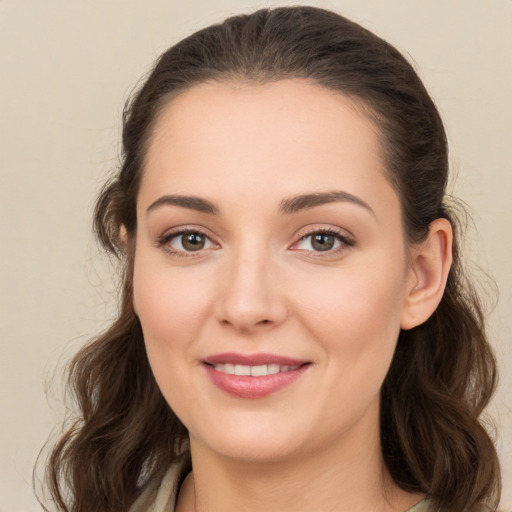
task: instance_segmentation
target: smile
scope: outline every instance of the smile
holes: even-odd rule
[[[216,371],[231,375],[259,377],[297,370],[301,365],[296,365],[292,366],[288,365],[268,364],[253,366],[237,364],[218,364],[213,366]]]
[[[270,354],[254,354],[250,355],[230,353],[224,353],[209,357],[202,361],[202,365],[213,385],[225,393],[238,398],[250,399],[263,398],[291,386],[305,374],[311,365],[310,361],[301,360]]]

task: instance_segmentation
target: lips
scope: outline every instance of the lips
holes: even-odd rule
[[[311,362],[270,354],[257,354],[249,355],[230,353],[213,355],[203,360],[203,366],[213,384],[223,391],[233,396],[244,398],[262,398],[278,391],[290,385],[302,376],[309,366]]]

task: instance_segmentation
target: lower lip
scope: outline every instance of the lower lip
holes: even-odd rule
[[[269,375],[253,377],[249,376],[241,376],[229,374],[215,370],[214,366],[203,364],[211,381],[221,390],[233,396],[244,398],[262,398],[277,392],[290,385],[302,376],[310,365],[303,365],[296,369]]]

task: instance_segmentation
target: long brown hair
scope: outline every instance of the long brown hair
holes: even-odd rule
[[[388,177],[400,197],[405,234],[411,243],[423,240],[433,219],[446,217],[455,228],[454,260],[442,302],[429,320],[415,329],[400,332],[396,353],[382,389],[381,412],[381,436],[384,459],[394,481],[405,490],[428,493],[439,507],[453,512],[467,511],[485,502],[495,509],[500,493],[500,470],[494,445],[479,419],[496,386],[495,360],[485,334],[483,313],[478,298],[463,272],[458,251],[458,224],[454,212],[445,202],[448,162],[446,136],[438,112],[415,71],[397,50],[371,32],[333,12],[311,7],[263,9],[249,15],[237,16],[193,34],[164,53],[140,89],[127,104],[123,118],[123,162],[118,174],[105,185],[96,203],[94,226],[101,245],[124,263],[122,298],[119,316],[111,327],[79,352],[69,366],[69,384],[75,395],[79,414],[55,446],[47,464],[47,482],[58,510],[77,512],[127,511],[143,483],[159,477],[186,446],[187,431],[160,394],[147,360],[141,328],[132,306],[132,245],[136,228],[136,199],[146,151],[154,123],[163,106],[181,91],[208,80],[239,79],[265,82],[287,78],[303,78],[356,99],[379,126]],[[128,244],[121,241],[120,228],[126,229]]]

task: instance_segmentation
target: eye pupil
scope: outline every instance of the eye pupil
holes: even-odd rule
[[[205,237],[198,233],[189,233],[182,236],[182,244],[184,248],[188,251],[196,251],[204,248],[205,242]]]
[[[335,243],[335,239],[333,235],[322,233],[318,233],[312,237],[312,245],[315,250],[320,251],[324,251],[329,250],[333,248]]]

